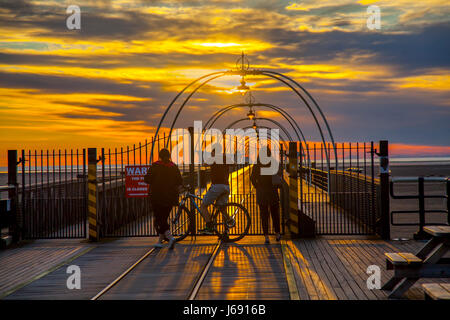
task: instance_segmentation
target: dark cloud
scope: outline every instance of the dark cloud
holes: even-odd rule
[[[33,12],[34,7],[29,1],[25,0],[0,0],[0,12],[6,12],[15,16],[16,17],[18,17],[26,15],[32,15],[34,11]]]
[[[350,61],[354,55],[373,55],[361,62],[377,65],[389,65],[404,74],[414,74],[414,72],[421,72],[426,68],[450,67],[450,42],[448,38],[450,31],[450,23],[446,23],[413,30],[407,34],[395,34],[379,32],[352,32],[334,31],[317,33],[303,32],[297,32],[281,29],[267,30],[266,38],[279,43],[281,47],[268,50],[263,55],[267,57],[284,57],[288,59],[310,63],[329,62],[337,58],[346,58]],[[288,50],[282,47],[289,47]]]
[[[53,93],[95,93],[114,94],[127,95],[139,97],[152,97],[161,90],[159,83],[144,83],[147,85],[151,85],[152,89],[147,89],[139,87],[143,82],[135,82],[127,84],[105,79],[100,79],[65,76],[42,75],[27,73],[8,73],[0,72],[0,87],[7,88],[38,89],[44,92]]]

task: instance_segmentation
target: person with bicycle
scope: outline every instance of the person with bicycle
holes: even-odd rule
[[[224,154],[222,163],[217,163],[216,158],[210,167],[211,181],[211,185],[204,197],[200,208],[200,212],[206,223],[206,227],[197,231],[202,234],[214,234],[214,226],[211,220],[211,216],[207,208],[214,203],[214,200],[218,206],[226,205],[228,201],[230,190],[228,178],[229,174],[229,165],[226,164],[226,157]],[[221,144],[215,144],[211,153],[211,157],[215,158],[215,152],[217,148],[222,148]]]
[[[170,231],[169,225],[167,221],[172,208],[174,206],[178,204],[178,194],[179,188],[182,184],[182,178],[179,170],[176,164],[171,161],[171,155],[168,149],[161,149],[159,152],[159,160],[153,163],[151,167],[149,168],[144,180],[149,186],[149,195],[154,214],[154,222],[155,228],[159,235],[159,240],[155,247],[162,247],[162,243],[166,237],[169,242],[169,249],[173,249],[176,241]]]

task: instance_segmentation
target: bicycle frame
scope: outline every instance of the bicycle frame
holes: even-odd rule
[[[192,204],[194,208],[194,213],[193,211],[194,217],[197,212],[201,213],[201,211],[199,207],[194,200],[196,199],[199,200],[203,201],[203,198],[189,192],[187,192],[187,193],[182,199],[179,205],[179,207],[183,206],[185,205],[187,200],[189,200],[191,204]],[[215,204],[212,205],[215,209],[212,214],[211,219],[215,220],[216,215],[220,212],[220,213],[224,214],[220,208],[220,207]],[[178,211],[177,214],[174,219],[174,220],[178,220]],[[234,219],[236,213],[234,213],[234,214],[231,218]],[[229,219],[230,218],[231,217],[227,215]]]

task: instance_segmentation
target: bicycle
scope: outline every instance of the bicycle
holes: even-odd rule
[[[224,242],[234,242],[239,240],[247,235],[251,224],[251,218],[246,208],[238,203],[230,202],[224,205],[211,204],[214,209],[211,217],[212,225],[215,234],[217,234]],[[177,208],[176,214],[172,220],[172,225],[173,229],[172,233],[176,240],[179,241],[185,239],[189,234],[196,235],[196,224],[195,213],[200,213],[200,209],[195,200],[203,201],[202,198],[190,192],[188,187],[185,192]],[[194,214],[186,205],[187,200],[191,203],[191,207],[195,212]]]

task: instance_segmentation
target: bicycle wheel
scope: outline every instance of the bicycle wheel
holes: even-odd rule
[[[177,207],[177,210],[173,219],[171,219],[171,229],[172,234],[176,240],[176,241],[180,241],[186,238],[190,233],[193,234],[193,230],[195,230],[195,224],[194,217],[192,213],[186,206],[182,205]]]
[[[250,228],[251,223],[251,219],[249,214],[247,210],[243,205],[236,203],[231,202],[223,206],[217,206],[215,214],[215,231],[224,241],[229,242],[233,242],[237,241],[241,239],[246,235],[247,235]],[[221,208],[225,215],[221,212],[219,208]]]

